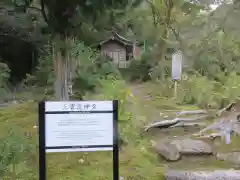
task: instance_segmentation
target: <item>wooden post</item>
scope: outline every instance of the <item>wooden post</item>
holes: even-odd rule
[[[174,80],[174,99],[177,99],[177,88],[178,84],[177,80]]]

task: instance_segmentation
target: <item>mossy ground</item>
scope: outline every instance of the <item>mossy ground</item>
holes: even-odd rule
[[[174,163],[167,163],[163,160],[158,158],[156,154],[151,147],[150,140],[154,140],[168,136],[180,136],[184,134],[183,129],[177,129],[166,132],[157,132],[144,136],[140,135],[144,125],[154,120],[158,120],[163,116],[162,112],[166,110],[193,109],[198,109],[194,106],[183,106],[177,105],[170,97],[169,99],[158,97],[156,94],[159,89],[151,89],[149,84],[131,88],[136,91],[135,94],[137,100],[131,110],[133,113],[133,119],[129,121],[120,122],[120,130],[121,138],[127,143],[120,149],[120,175],[126,179],[140,179],[159,180],[163,178],[163,173],[167,167],[184,169],[189,168],[193,169],[220,168],[230,167],[226,163],[215,160],[215,158],[184,158],[182,161]],[[47,154],[47,174],[48,180],[87,180],[91,179],[108,180],[112,179],[112,152],[90,152],[86,153],[81,152],[77,153],[67,153]],[[7,108],[1,109],[0,114],[0,135],[3,136],[8,133],[5,127],[14,125],[19,127],[23,135],[30,139],[32,144],[38,144],[37,137],[38,131],[32,127],[36,124],[38,118],[37,113],[37,102],[29,102],[19,105],[13,105]],[[240,148],[240,143],[237,137],[234,137],[232,143],[229,145],[222,145],[220,150],[227,151]],[[38,170],[38,160],[37,147],[36,152],[32,157],[33,161],[32,167],[36,168],[36,173]],[[149,95],[152,97],[145,97]]]

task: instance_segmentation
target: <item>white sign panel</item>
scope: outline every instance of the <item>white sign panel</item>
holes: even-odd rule
[[[49,102],[45,102],[45,142],[46,152],[65,152],[88,151],[97,151],[99,150],[104,151],[109,150],[113,150],[114,125],[113,114],[113,101],[81,101],[53,102],[47,101]]]
[[[74,111],[112,111],[113,109],[113,102],[111,101],[60,101],[62,102],[56,101],[49,101],[45,102],[45,111],[48,112],[59,111],[63,112]]]
[[[182,63],[183,59],[182,52],[180,51],[177,52],[172,55],[172,79],[175,80],[181,80],[182,70]]]

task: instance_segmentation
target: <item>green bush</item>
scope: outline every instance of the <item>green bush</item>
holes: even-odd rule
[[[224,99],[226,99],[228,102],[233,101],[234,101],[240,97],[240,90],[239,92],[240,86],[240,76],[238,76],[235,72],[231,72],[229,76],[228,75],[225,82],[223,82],[223,86],[221,88],[221,93]]]
[[[27,74],[27,76],[24,81],[25,85],[30,86],[39,86],[43,87],[48,86],[52,86],[54,83],[54,79],[55,81],[54,75],[52,63],[52,57],[49,52],[48,54],[47,54],[43,56],[39,59],[39,63],[37,67],[35,72],[32,74]]]
[[[174,99],[180,104],[194,104],[199,106],[203,108],[221,108],[225,106],[230,102],[238,100],[240,97],[240,77],[233,71],[231,74],[225,77],[221,78],[221,82],[213,80],[208,79],[207,76],[203,76],[198,74],[190,75],[184,74],[182,80],[178,83],[177,92],[177,99]],[[158,82],[159,91],[158,96],[163,97],[169,98],[173,97],[174,85],[170,78]]]
[[[152,67],[151,61],[152,57],[151,58],[151,53],[146,52],[146,53],[143,54],[140,59],[135,59],[131,60],[131,61],[128,67],[120,69],[120,71],[123,77],[127,80],[131,82],[138,81],[147,81],[151,79],[150,72],[150,71]]]
[[[215,83],[216,82],[208,80],[206,77],[198,75],[194,75],[189,77],[187,75],[181,82],[179,88],[178,100],[186,104],[196,104],[200,106],[204,107],[208,106],[208,103],[209,101],[212,97],[214,93]]]
[[[34,170],[29,166],[28,161],[31,153],[34,153],[34,147],[29,144],[31,144],[26,138],[25,139],[23,134],[19,133],[18,129],[15,127],[6,127],[8,130],[8,135],[0,138],[0,152],[1,150],[0,159],[0,177],[4,177],[7,179],[11,178],[12,179],[16,179],[17,176],[20,180],[27,179],[31,180],[31,174],[33,174]],[[26,173],[26,172],[30,173],[28,177],[20,177],[23,176],[21,175]]]
[[[140,59],[137,59],[131,60],[130,65],[125,69],[121,69],[122,76],[127,80],[131,82],[137,81],[144,82],[151,80],[164,80],[170,76],[171,72],[171,61],[168,59],[162,59],[160,62],[156,54],[156,49],[152,50],[149,50],[143,53]]]
[[[6,86],[6,84],[10,77],[10,70],[7,64],[3,63],[0,63],[0,87],[2,87]]]
[[[132,116],[132,115],[129,109],[133,103],[135,103],[134,97],[131,91],[127,86],[126,82],[122,80],[118,79],[113,76],[107,76],[107,78],[103,80],[101,80],[101,88],[102,86],[100,93],[101,93],[100,98],[102,100],[119,100],[119,120],[123,121],[130,120],[131,120]]]
[[[10,70],[7,64],[3,63],[0,62],[0,97],[4,97],[6,96],[8,92],[7,90],[8,86],[7,88],[8,81],[10,77]]]
[[[80,43],[79,52],[75,54],[74,58],[79,61],[79,65],[76,67],[73,79],[74,98],[82,99],[84,95],[88,92],[94,92],[97,88],[101,88],[101,79],[106,79],[108,75],[112,75],[116,77],[120,77],[120,75],[117,68],[116,67],[109,58],[105,57],[101,57],[99,53],[92,50],[93,49],[83,47]]]
[[[204,54],[202,55],[194,61],[193,66],[194,69],[198,71],[197,72],[203,76],[206,76],[212,79],[216,77],[217,74],[221,72],[221,70],[220,65],[217,58],[208,54]]]
[[[184,74],[182,79],[179,83],[178,81],[177,92],[177,98],[174,100],[179,104],[194,104],[204,108],[207,107],[215,107],[217,108],[221,106],[222,102],[222,98],[223,96],[220,91],[222,85],[218,82],[211,80],[204,76],[198,75],[193,75],[187,76],[189,75]],[[157,81],[157,82],[159,89],[158,96],[160,97],[169,98],[173,98],[174,92],[174,82],[170,79],[172,78],[167,78],[164,80]]]

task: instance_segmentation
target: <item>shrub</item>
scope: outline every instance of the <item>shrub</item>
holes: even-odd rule
[[[215,83],[216,82],[208,80],[206,77],[198,75],[194,75],[190,77],[186,76],[182,81],[180,84],[178,99],[181,102],[188,104],[196,104],[200,106],[204,107],[208,106],[209,101],[212,97],[214,93]]]
[[[6,84],[10,77],[10,70],[7,64],[3,63],[0,63],[0,87],[2,87],[6,86]]]
[[[134,99],[134,97],[130,90],[125,82],[125,81],[118,79],[113,76],[108,76],[106,79],[102,80],[101,81],[101,86],[102,88],[100,93],[101,93],[100,99],[105,100],[119,100],[119,120],[123,121],[130,120],[132,119],[132,115],[129,109],[131,106],[131,104],[135,102]]]
[[[8,135],[0,138],[0,148],[1,152],[0,157],[0,176],[3,177],[14,179],[17,177],[20,178],[22,173],[30,170],[30,172],[34,170],[30,168],[27,163],[29,157],[29,153],[33,153],[33,147],[29,145],[31,143],[26,139],[25,139],[23,134],[19,133],[18,129],[16,127],[12,126],[11,128],[7,127],[8,131]],[[31,179],[30,176],[27,179]],[[22,179],[26,179],[27,178],[25,177]]]
[[[204,108],[206,107],[217,108],[221,108],[225,106],[229,103],[237,100],[240,98],[240,94],[239,90],[240,86],[240,77],[233,71],[231,74],[223,78],[221,78],[221,82],[216,81],[208,79],[206,76],[198,75],[200,74],[188,75],[184,74],[182,80],[178,84],[177,93],[177,97],[176,101],[180,104],[194,104]],[[168,98],[173,97],[174,83],[168,78],[162,81],[158,81],[159,92],[158,95],[162,97],[166,97]]]
[[[151,79],[150,73],[151,67],[152,69],[151,60],[151,54],[149,53],[144,53],[140,59],[136,59],[132,60],[131,61],[129,65],[130,66],[125,69],[120,69],[122,76],[127,80],[131,82],[138,81],[147,81]]]
[[[177,99],[175,99],[178,104],[194,104],[204,108],[205,107],[212,107],[217,108],[221,106],[222,106],[222,94],[220,91],[221,87],[222,87],[221,83],[211,80],[204,76],[198,75],[191,75],[191,76],[184,74],[182,80],[178,83],[177,92]],[[166,78],[168,79],[158,81],[159,91],[158,96],[163,97],[169,98],[173,97],[174,86],[174,82],[169,78]]]
[[[28,86],[39,86],[43,87],[46,86],[52,86],[54,83],[54,79],[55,81],[54,75],[52,63],[52,57],[50,53],[51,52],[48,52],[39,59],[39,63],[37,67],[35,72],[32,74],[27,74],[27,76],[24,81],[24,84]]]
[[[205,54],[194,60],[193,67],[195,70],[199,72],[202,76],[206,76],[212,79],[216,77],[217,74],[221,72],[221,68],[217,58],[209,55],[210,54]]]
[[[10,77],[10,70],[7,64],[3,63],[0,62],[0,97],[4,97],[6,96],[8,92],[7,91],[7,84]]]
[[[229,76],[228,75],[225,82],[223,82],[223,87],[222,85],[221,92],[223,97],[227,102],[234,101],[240,97],[240,90],[239,92],[240,86],[240,76],[238,76],[235,72],[231,72]]]
[[[75,54],[75,58],[79,61],[79,65],[76,67],[74,76],[73,81],[74,97],[80,99],[84,98],[83,97],[88,91],[93,92],[97,89],[95,88],[101,88],[101,79],[106,79],[108,75],[112,75],[116,77],[120,77],[120,75],[117,68],[116,67],[109,58],[105,57],[101,57],[98,53],[89,48],[82,47],[81,43],[80,45],[79,52]]]

